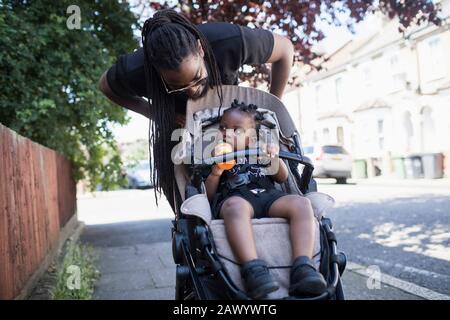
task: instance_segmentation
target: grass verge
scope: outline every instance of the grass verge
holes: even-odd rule
[[[50,291],[50,297],[55,300],[88,300],[92,298],[95,283],[99,276],[99,272],[96,267],[97,256],[96,256],[92,247],[88,245],[73,242],[69,240],[66,244],[65,254],[60,261],[57,267],[55,286]]]

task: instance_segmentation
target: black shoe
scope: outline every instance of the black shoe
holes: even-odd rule
[[[325,292],[327,288],[327,284],[324,278],[321,273],[317,271],[313,262],[311,259],[305,256],[298,256],[294,261],[291,269],[290,280],[291,284],[289,290],[289,294],[293,296],[306,296],[310,297],[313,296],[317,296]]]
[[[254,299],[259,299],[274,291],[276,291],[279,287],[277,283],[272,276],[269,271],[264,261],[259,259],[255,259],[250,261],[243,264],[241,269],[241,273],[244,281],[245,286],[249,295]]]

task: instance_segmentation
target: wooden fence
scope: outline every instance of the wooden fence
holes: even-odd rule
[[[22,292],[48,255],[58,246],[60,231],[76,212],[76,186],[72,176],[71,163],[61,155],[54,151],[21,136],[0,124],[0,299],[11,299],[16,297]]]

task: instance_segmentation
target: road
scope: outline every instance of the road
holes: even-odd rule
[[[318,190],[327,193],[334,197],[337,201],[335,206],[328,215],[334,223],[340,249],[346,252],[350,261],[367,266],[374,265],[378,266],[382,272],[443,294],[450,294],[450,188],[442,187],[432,187],[385,185],[363,185],[359,184],[337,185],[327,180],[319,182]]]
[[[367,276],[360,276],[365,272],[352,272],[350,267],[344,277],[344,285],[348,299],[420,299],[428,296],[410,294],[415,291],[399,289],[395,283],[405,281],[407,287],[411,286],[436,293],[450,295],[450,188],[445,185],[421,185],[404,183],[397,185],[389,183],[336,185],[332,180],[319,180],[319,191],[329,194],[336,199],[336,206],[327,213],[334,223],[339,249],[346,252],[349,260],[364,271],[366,267],[377,268],[384,274],[395,277],[393,285],[383,285],[381,290],[368,290],[367,285]],[[160,207],[156,207],[152,190],[101,193],[95,198],[83,196],[78,199],[79,218],[87,224],[81,240],[92,244],[100,251],[100,267],[102,274],[96,292],[96,297],[107,299],[143,298],[173,299],[174,269],[170,247],[170,221],[173,216],[166,201],[161,201]]]

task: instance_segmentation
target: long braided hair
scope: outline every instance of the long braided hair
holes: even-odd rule
[[[173,199],[174,195],[173,183],[175,180],[173,163],[171,159],[171,151],[177,142],[171,141],[171,134],[176,129],[175,120],[175,98],[173,94],[167,94],[158,70],[177,70],[184,58],[192,54],[198,54],[198,39],[204,52],[204,59],[208,74],[207,87],[216,88],[221,104],[223,99],[220,73],[212,49],[203,34],[184,16],[171,9],[166,9],[157,12],[145,22],[142,32],[142,41],[145,57],[144,64],[147,94],[149,98],[150,120],[149,138],[150,152],[150,162],[153,158],[154,167],[151,166],[151,177],[155,190],[156,202],[162,190],[175,211]]]

